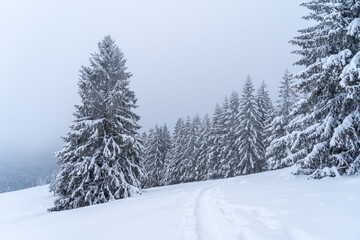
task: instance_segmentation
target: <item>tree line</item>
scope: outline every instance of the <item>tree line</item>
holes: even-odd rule
[[[313,26],[299,31],[299,35],[290,41],[299,48],[293,52],[301,57],[295,64],[301,66],[304,70],[295,74],[285,73],[281,85],[276,109],[272,105],[264,84],[262,84],[256,93],[250,77],[245,81],[241,96],[234,92],[222,104],[217,106],[212,117],[196,117],[177,120],[172,136],[166,126],[159,126],[140,136],[139,116],[133,111],[137,107],[135,93],[129,88],[129,80],[131,76],[125,65],[126,61],[123,54],[110,36],[106,36],[98,45],[98,52],[91,55],[89,66],[82,67],[78,86],[82,104],[76,106],[75,119],[66,137],[63,149],[55,154],[61,169],[51,185],[56,197],[55,204],[51,211],[55,211],[91,205],[131,196],[140,192],[141,188],[169,184],[235,176],[292,166],[293,174],[306,174],[311,179],[331,176],[360,174],[360,2],[352,0],[335,1],[329,0],[312,0],[303,4],[311,12],[303,18],[316,22]]]
[[[275,140],[285,135],[285,129],[290,117],[291,108],[298,98],[294,88],[292,75],[286,70],[281,83],[276,109],[274,107],[263,82],[255,94],[252,78],[248,77],[244,84],[241,96],[234,90],[228,99],[226,96],[222,105],[216,105],[214,113],[211,118],[207,115],[201,119],[197,114],[195,117],[179,118],[176,123],[172,136],[166,125],[157,126],[142,134],[142,141],[145,149],[143,153],[143,165],[145,172],[144,187],[150,187],[187,182],[230,177],[260,172],[270,169],[274,169],[291,165],[291,163],[283,164],[278,162],[282,153],[286,152],[286,146],[277,146]]]

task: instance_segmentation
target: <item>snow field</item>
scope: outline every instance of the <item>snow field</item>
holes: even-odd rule
[[[288,174],[288,169],[227,179],[184,184],[149,189],[142,195],[98,205],[61,212],[47,212],[47,208],[51,207],[54,198],[48,191],[48,185],[9,193],[0,194],[0,239],[14,240],[73,239],[79,240],[116,239],[128,239],[141,240],[146,239],[167,240],[171,239],[186,240],[262,240],[286,240],[339,239],[358,240],[360,235],[360,207],[358,203],[360,198],[360,177],[339,177],[334,179],[326,178],[322,180],[306,180],[306,176],[293,176]]]

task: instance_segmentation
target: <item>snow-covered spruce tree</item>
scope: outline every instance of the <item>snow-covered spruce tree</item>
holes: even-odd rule
[[[206,180],[207,178],[208,168],[208,164],[207,157],[209,146],[210,131],[211,125],[211,121],[208,115],[205,115],[205,116],[202,121],[201,127],[198,140],[197,141],[198,150],[196,160],[197,158],[197,162],[195,170],[196,179],[197,181]]]
[[[267,91],[266,90],[266,86],[264,82],[263,82],[258,90],[256,100],[257,100],[258,120],[260,124],[260,131],[259,129],[260,134],[257,141],[259,146],[259,151],[261,155],[261,161],[266,164],[266,149],[269,145],[268,139],[270,134],[269,127],[273,119],[275,114],[273,106],[271,100]],[[263,164],[263,167],[265,167],[265,164]]]
[[[136,107],[136,98],[134,92],[129,89],[129,79],[132,75],[126,71],[125,61],[123,54],[110,36],[106,36],[102,41],[98,43],[99,52],[91,55],[89,67],[82,67],[79,82],[79,94],[81,98],[81,105],[76,106],[75,119],[70,131],[64,139],[65,144],[62,150],[55,153],[61,168],[56,178],[55,193],[57,197],[53,207],[49,211],[55,211],[76,208],[101,203],[134,195],[140,191],[140,179],[142,172],[140,167],[140,156],[142,148],[137,132],[139,128],[138,122],[139,118],[133,111]]]
[[[176,122],[172,139],[172,146],[166,159],[165,164],[165,172],[163,180],[163,185],[168,185],[180,183],[180,178],[185,172],[185,167],[182,163],[182,159],[184,155],[184,138],[185,124],[183,119],[179,118]]]
[[[221,168],[221,176],[225,178],[235,176],[235,170],[234,166],[239,162],[238,146],[236,141],[239,137],[236,130],[239,125],[239,118],[238,120],[240,100],[237,92],[233,91],[229,99],[229,102],[225,101],[223,109],[223,122],[224,120],[223,128],[224,128],[223,132],[222,151],[220,164]]]
[[[192,118],[190,133],[190,137],[188,140],[188,144],[187,149],[189,156],[190,154],[188,168],[189,177],[186,181],[194,181],[198,178],[196,169],[199,164],[199,158],[198,160],[200,145],[201,143],[199,142],[202,126],[202,121],[198,114],[196,116]]]
[[[140,166],[142,170],[143,174],[141,176],[140,180],[141,184],[141,188],[145,188],[145,187],[147,180],[147,175],[145,171],[144,161],[145,161],[147,155],[147,151],[148,147],[147,148],[148,140],[149,136],[147,132],[143,132],[140,136],[140,141],[143,147],[143,149],[140,156],[141,160],[141,162]]]
[[[225,178],[235,176],[234,166],[239,162],[238,146],[236,143],[236,141],[239,137],[236,130],[239,125],[239,120],[238,118],[240,101],[239,98],[238,93],[233,91],[228,101],[226,97],[223,106],[222,117],[219,121],[223,122],[222,131],[222,140],[220,160],[217,167],[219,172],[218,173],[218,177]]]
[[[225,128],[224,135],[225,133],[224,140],[225,142],[224,147],[226,155],[225,154],[226,163],[223,167],[224,171],[224,178],[236,176],[235,173],[235,167],[239,160],[239,154],[238,150],[239,146],[237,144],[237,140],[239,137],[238,132],[235,130],[239,127],[240,123],[239,119],[240,101],[238,93],[235,91],[233,91],[229,99],[229,105],[228,109],[226,113],[226,119]]]
[[[194,169],[196,168],[197,145],[196,147],[198,137],[201,120],[197,115],[196,117],[192,119],[188,116],[184,126],[182,139],[183,149],[182,156],[179,163],[183,169],[183,173],[179,177],[179,182],[193,182],[196,178]]]
[[[277,101],[278,105],[277,106],[279,115],[284,116],[287,121],[289,117],[292,110],[293,110],[293,106],[298,99],[298,94],[297,96],[296,90],[294,86],[294,79],[292,74],[286,69],[282,78],[283,81],[280,82],[279,98]]]
[[[292,75],[287,69],[282,78],[279,93],[279,98],[277,101],[277,108],[276,117],[272,121],[269,126],[267,130],[269,135],[268,136],[267,141],[269,144],[266,149],[266,156],[267,166],[268,170],[276,169],[290,166],[294,163],[290,162],[282,162],[283,159],[285,159],[290,151],[286,139],[282,137],[288,134],[286,128],[289,123],[290,119],[290,114],[292,107],[295,103],[297,99],[297,95],[294,88],[294,81]]]
[[[214,114],[213,115],[212,120],[208,142],[208,147],[206,159],[207,163],[207,174],[206,179],[211,179],[220,178],[218,167],[221,160],[221,149],[223,145],[224,133],[223,111],[222,106],[216,105]]]
[[[160,147],[163,157],[163,161],[162,159],[163,165],[161,183],[163,186],[163,180],[165,176],[166,168],[165,170],[165,165],[167,160],[170,156],[170,152],[172,148],[172,138],[169,130],[166,124],[164,124],[161,129],[161,149]]]
[[[261,124],[259,121],[259,115],[258,111],[255,97],[253,93],[254,89],[252,81],[250,77],[248,77],[244,85],[240,105],[239,119],[240,123],[236,131],[239,136],[236,143],[239,147],[238,151],[239,153],[239,161],[235,167],[235,175],[255,173],[262,171],[264,165],[264,161],[262,158],[261,146],[261,142],[259,142],[259,137],[261,134]]]
[[[172,140],[170,132],[166,124],[164,124],[160,129],[160,147],[159,147],[161,154],[161,165],[159,165],[158,170],[159,180],[157,184],[157,186],[159,186],[164,185],[164,181],[166,170],[166,164],[167,160],[169,157],[172,146]]]
[[[144,132],[140,135],[140,140],[144,148],[146,147],[146,144],[148,140],[148,133]],[[142,150],[142,154],[144,155],[146,153],[145,148],[143,152]]]
[[[294,76],[299,79],[298,88],[300,92],[304,97],[295,107],[294,118],[289,125],[290,134],[286,136],[291,145],[292,154],[282,161],[296,161],[296,173],[311,174],[310,178],[320,178],[326,176],[335,176],[339,174],[352,174],[359,173],[360,149],[359,112],[360,104],[359,100],[360,92],[360,51],[360,2],[352,0],[313,0],[303,4],[312,12],[305,19],[316,21],[316,25],[300,31],[300,36],[294,38],[291,42],[301,48],[294,52],[302,56],[296,64],[305,67],[305,70]]]
[[[144,168],[146,177],[145,186],[146,188],[158,186],[162,185],[162,181],[164,174],[165,160],[167,157],[171,144],[171,137],[166,125],[159,127],[156,125],[154,129],[150,129],[145,146],[145,151],[146,153],[143,160],[144,162]]]
[[[218,146],[217,146],[220,150],[219,158],[217,162],[214,163],[214,166],[213,173],[216,177],[217,178],[224,178],[227,173],[229,172],[230,164],[229,166],[230,160],[228,154],[228,146],[232,143],[228,142],[231,140],[227,138],[227,133],[226,131],[230,129],[229,114],[229,101],[227,97],[226,95],[222,106],[222,111],[220,116],[218,120],[219,124],[218,125],[218,132],[221,137],[221,141],[218,142]]]
[[[159,147],[160,149],[160,139],[159,128],[156,124],[155,128],[150,128],[147,138],[145,143],[144,141],[144,155],[142,159],[143,161],[145,180],[144,178],[144,183],[143,188],[147,188],[155,186],[159,183],[159,170],[158,166],[161,165],[161,153]]]

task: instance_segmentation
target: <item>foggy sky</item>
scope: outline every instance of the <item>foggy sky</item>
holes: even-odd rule
[[[133,74],[131,86],[138,98],[138,106],[137,112],[141,117],[141,123],[144,131],[156,124],[166,123],[172,128],[178,117],[182,116],[208,113],[212,114],[216,103],[220,103],[233,90],[240,92],[247,75],[252,77],[257,88],[264,79],[274,101],[281,76],[287,67],[291,71],[298,70],[291,65],[298,58],[290,53],[294,48],[287,42],[297,34],[297,30],[305,27],[307,23],[301,18],[307,11],[298,5],[303,1],[295,0],[247,0],[197,0],[91,1],[87,0],[79,1],[66,0],[58,1],[34,1],[0,0],[0,108],[1,112],[0,125],[0,160],[29,159],[39,156],[51,159],[52,152],[60,149],[62,145],[61,135],[65,135],[73,119],[74,105],[79,103],[77,84],[80,65],[88,65],[90,53],[97,51],[97,44],[105,35],[110,34],[124,53],[129,71]]]

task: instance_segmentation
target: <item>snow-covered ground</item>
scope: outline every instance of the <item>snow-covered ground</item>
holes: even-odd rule
[[[47,208],[51,207],[54,198],[48,191],[48,185],[9,193],[0,194],[0,240],[15,240],[56,240],[102,240],[109,239],[142,240],[146,239],[163,240],[229,240],[238,239],[249,240],[253,239],[276,240],[288,239],[301,240],[323,239],[360,240],[360,177],[341,177],[333,179],[308,180],[303,176],[291,176],[287,169],[227,179],[177,185],[150,189],[142,195],[105,204],[59,212],[47,212]]]

